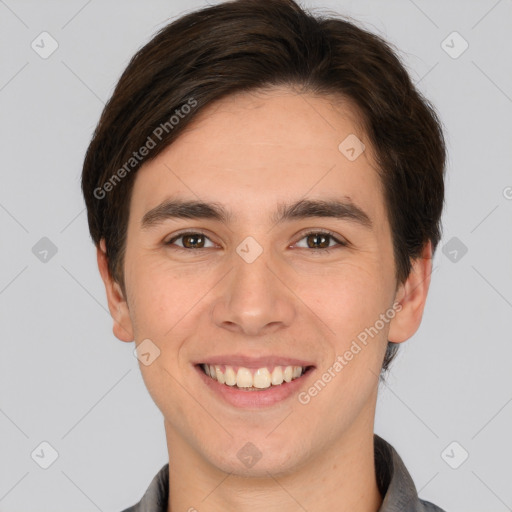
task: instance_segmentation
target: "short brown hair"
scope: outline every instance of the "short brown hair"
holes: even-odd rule
[[[82,188],[87,208],[90,233],[95,244],[105,237],[110,272],[124,291],[123,264],[131,191],[137,169],[171,144],[204,107],[228,95],[275,86],[292,86],[306,93],[341,96],[355,105],[362,117],[361,122],[375,152],[392,232],[397,283],[403,283],[411,271],[411,260],[420,256],[422,248],[430,239],[434,251],[441,236],[441,216],[444,200],[445,145],[441,125],[433,107],[417,90],[391,46],[381,38],[337,16],[313,16],[292,0],[236,0],[204,8],[181,17],[165,27],[131,59],[104,109],[86,154],[82,174]],[[133,152],[147,145],[155,131],[161,136],[143,159]],[[389,342],[383,366],[386,370],[398,346]]]

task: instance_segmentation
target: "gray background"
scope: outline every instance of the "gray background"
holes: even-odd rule
[[[130,345],[113,337],[103,286],[98,273],[79,186],[82,158],[105,102],[132,54],[169,20],[206,3],[197,1],[44,1],[0,0],[0,137],[1,145],[0,232],[0,318],[2,335],[0,361],[0,511],[118,511],[138,501],[155,473],[168,461],[162,417],[146,390]],[[512,37],[512,0],[450,1],[402,0],[388,1],[309,0],[305,5],[316,8],[327,7],[350,16],[395,44],[418,86],[437,107],[445,127],[449,153],[444,235],[434,260],[431,289],[420,331],[404,345],[380,394],[375,430],[395,446],[411,472],[421,496],[452,512],[501,511],[512,510],[510,429],[512,424],[511,345],[510,322],[512,315]],[[30,45],[45,30],[58,42],[58,49],[45,60]],[[39,446],[45,440],[59,453],[56,461],[46,470],[38,465],[51,462],[51,449]],[[454,35],[441,44],[455,30],[470,44],[465,53],[453,58],[463,47],[463,40]],[[58,250],[53,256],[47,241],[39,242],[46,236]],[[464,449],[470,455],[462,464]]]

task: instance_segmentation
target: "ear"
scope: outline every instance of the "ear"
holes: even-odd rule
[[[120,286],[112,277],[108,268],[108,259],[106,253],[106,248],[105,241],[102,237],[97,247],[97,260],[100,273],[106,289],[109,310],[114,321],[113,328],[114,335],[121,341],[130,342],[134,340],[132,324],[127,303]]]
[[[432,269],[432,245],[430,240],[423,248],[421,256],[412,261],[412,269],[406,281],[400,285],[395,296],[395,301],[401,305],[401,310],[397,309],[397,313],[390,323],[390,329],[388,335],[388,340],[395,343],[400,343],[405,341],[411,337],[418,329],[420,325],[429,288]]]

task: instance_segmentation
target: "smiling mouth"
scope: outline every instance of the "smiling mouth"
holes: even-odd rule
[[[210,365],[203,363],[198,366],[207,376],[221,384],[246,391],[260,391],[268,389],[272,387],[280,386],[300,378],[306,373],[311,370],[314,366],[274,366],[271,370],[267,367],[263,367],[256,369],[250,369],[242,366],[238,367],[227,365]]]

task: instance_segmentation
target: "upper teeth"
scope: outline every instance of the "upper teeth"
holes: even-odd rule
[[[216,380],[220,383],[243,388],[249,388],[253,387],[261,389],[269,388],[272,385],[280,385],[284,382],[288,382],[301,376],[305,370],[305,367],[297,366],[275,366],[271,373],[268,368],[264,367],[254,370],[243,367],[239,367],[237,371],[231,366],[209,365],[203,363],[202,367],[206,374]]]

